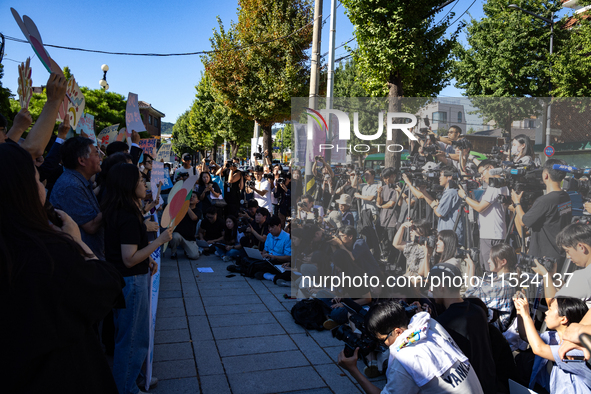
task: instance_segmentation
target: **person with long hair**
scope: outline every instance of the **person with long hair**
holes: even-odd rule
[[[235,258],[247,256],[246,255],[239,241],[239,239],[245,234],[239,234],[238,229],[238,222],[235,216],[230,215],[226,217],[223,238],[220,245],[215,246],[216,250],[215,254],[225,261],[229,261]]]
[[[213,206],[211,199],[220,197],[221,193],[220,187],[213,181],[209,172],[203,171],[199,176],[197,183],[197,195],[201,203],[201,210],[203,213],[207,212],[210,207]]]
[[[521,134],[514,137],[511,144],[511,153],[513,162],[521,164],[528,165],[533,164],[534,160],[534,146],[529,137],[523,134]]]
[[[438,238],[434,252],[431,248],[426,249],[425,257],[427,262],[429,262],[433,256],[433,264],[428,264],[431,266],[441,263],[449,263],[454,265],[458,268],[460,268],[460,261],[454,257],[457,251],[458,239],[456,233],[452,230],[443,230],[438,233]]]
[[[126,308],[113,310],[115,329],[115,346],[113,366],[113,374],[120,394],[136,394],[138,389],[136,382],[148,353],[149,335],[149,292],[150,276],[157,272],[158,265],[150,256],[157,248],[172,239],[172,226],[166,230],[149,245],[146,231],[157,231],[158,225],[153,222],[145,223],[141,211],[141,201],[145,198],[146,192],[145,182],[138,168],[132,164],[120,163],[113,167],[107,179],[107,188],[103,203],[103,209],[106,227],[105,247],[107,260],[113,264],[125,278],[124,292]]]
[[[118,393],[117,389],[93,326],[103,319],[120,298],[123,284],[121,276],[112,265],[98,260],[81,238],[79,227],[65,212],[58,210],[52,211],[44,209],[46,194],[30,154],[16,144],[6,143],[0,145],[0,210],[0,310],[0,345],[4,362],[0,371],[3,392],[18,393],[48,392],[55,393],[77,393],[81,390],[92,393]],[[50,216],[55,223],[63,222],[59,228],[48,221]]]

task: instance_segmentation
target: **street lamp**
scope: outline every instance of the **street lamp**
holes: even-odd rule
[[[107,71],[109,70],[109,66],[107,64],[103,64],[100,69],[104,72],[103,77],[99,82],[99,84],[105,91],[109,89],[109,86],[106,79]]]
[[[526,10],[520,7],[515,4],[511,4],[507,6],[512,9],[516,9],[521,11],[536,18],[541,20],[550,25],[550,44],[549,53],[551,57],[553,53],[553,45],[554,23],[554,12],[551,13],[550,19],[541,16],[532,12]],[[546,119],[546,132],[545,145],[550,145],[551,135],[551,101],[552,95],[551,93],[552,89],[551,78],[549,84],[549,94],[550,100],[547,106]],[[552,65],[550,61],[550,72]]]

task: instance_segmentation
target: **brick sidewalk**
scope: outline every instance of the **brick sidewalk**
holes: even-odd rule
[[[282,295],[290,292],[289,288],[279,287],[270,282],[236,276],[228,279],[227,263],[214,256],[203,256],[197,260],[188,260],[185,256],[170,260],[170,251],[167,250],[161,264],[161,286],[156,325],[153,371],[160,382],[151,392],[157,394],[197,393],[212,394],[256,394],[284,392],[314,394],[338,393],[343,394],[363,392],[351,377],[335,364],[343,343],[333,338],[329,332],[306,331],[294,322],[290,312],[295,300],[284,299]],[[211,267],[215,273],[199,273],[197,267]],[[382,388],[386,381],[383,376],[373,380],[378,387]],[[361,360],[358,367],[363,370]],[[184,255],[181,249],[178,256]]]

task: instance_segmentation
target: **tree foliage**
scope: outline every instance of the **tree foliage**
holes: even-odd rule
[[[353,52],[353,57],[361,73],[361,81],[365,90],[372,96],[389,96],[389,112],[400,112],[401,104],[399,99],[403,96],[410,97],[433,97],[450,82],[449,69],[451,65],[450,53],[456,40],[459,29],[449,37],[445,37],[446,31],[450,24],[454,14],[450,13],[435,25],[435,16],[442,10],[436,11],[446,0],[422,0],[418,1],[392,0],[342,0],[348,15],[355,28],[355,33],[358,49]],[[386,152],[386,166],[394,166],[399,160],[399,155]],[[397,131],[391,143],[399,143],[401,131]]]
[[[549,46],[550,40],[550,29],[548,24],[521,11],[506,7],[510,2],[503,0],[488,0],[483,6],[484,18],[477,20],[472,19],[467,28],[467,48],[457,45],[454,51],[455,58],[453,74],[457,81],[456,87],[465,90],[465,95],[473,97],[472,101],[482,115],[485,121],[494,120],[498,126],[510,131],[512,122],[540,114],[542,110],[541,103],[530,99],[517,99],[521,97],[545,97],[549,96],[550,68]],[[522,0],[518,5],[524,9],[549,19],[552,12],[557,12],[561,7],[561,0]],[[557,25],[554,30],[554,51],[560,49],[567,33]],[[500,99],[509,97],[513,99]]]
[[[232,23],[229,29],[225,29],[222,21],[218,18],[219,30],[214,31],[211,41],[213,52],[202,57],[207,76],[211,79],[212,88],[223,104],[242,116],[259,123],[264,131],[264,149],[272,148],[271,127],[273,123],[282,122],[290,118],[291,112],[291,97],[300,97],[307,94],[309,74],[307,49],[311,46],[312,30],[312,14],[309,0],[244,0],[239,3],[237,23]]]
[[[3,77],[3,66],[4,65],[0,64],[0,114],[4,115],[8,122],[8,130],[12,125],[12,120],[18,111],[14,112],[11,106],[10,100],[13,95],[9,89],[3,87],[1,81]]]

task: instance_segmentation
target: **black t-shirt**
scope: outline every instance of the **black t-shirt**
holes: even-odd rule
[[[196,229],[198,222],[198,217],[197,220],[192,220],[188,213],[186,214],[174,231],[180,234],[185,240],[190,241],[195,241],[195,237]],[[192,211],[199,217],[198,213],[198,209],[197,207]]]
[[[107,261],[115,265],[118,270],[125,277],[149,273],[149,258],[143,261],[130,268],[125,267],[122,259],[121,246],[125,244],[133,245],[137,245],[138,250],[142,249],[148,245],[147,229],[144,223],[132,212],[125,210],[118,210],[105,219],[105,257]]]
[[[556,244],[556,237],[559,232],[571,222],[572,217],[571,202],[570,197],[567,192],[561,190],[549,193],[536,199],[531,207],[523,217],[522,221],[531,231],[529,254],[538,257],[547,257],[558,258],[563,256],[563,252]]]
[[[463,353],[467,356],[479,379],[484,393],[496,394],[496,375],[492,353],[492,348],[487,320],[487,318],[482,308],[474,305],[467,301],[462,301],[464,302],[451,304],[448,309],[437,317],[436,319],[452,337]]]
[[[205,232],[204,236],[204,240],[208,241],[211,240],[218,239],[222,237],[225,226],[221,219],[218,217],[214,223],[211,223],[206,217],[201,222],[201,229]]]

